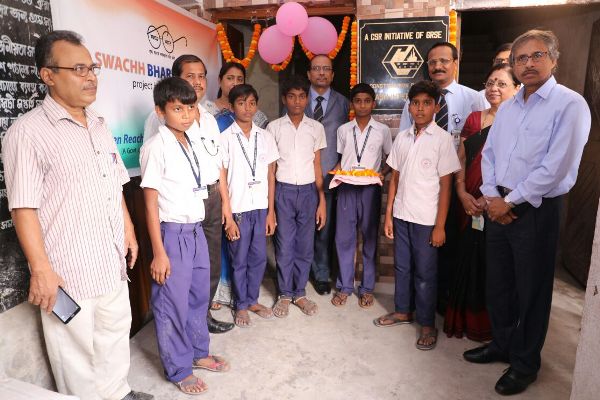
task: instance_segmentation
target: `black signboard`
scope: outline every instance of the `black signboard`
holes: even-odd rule
[[[34,59],[34,46],[37,38],[52,30],[50,0],[1,0],[0,5],[0,140],[4,137],[9,126],[21,115],[31,110],[41,103],[47,88],[38,79]],[[0,161],[0,313],[27,299],[29,276],[27,264],[19,245],[8,208],[8,204],[3,166]]]
[[[370,84],[376,92],[377,107],[373,112],[377,114],[401,114],[411,84],[426,77],[426,59],[428,50],[435,43],[448,40],[448,31],[449,17],[434,17],[369,20],[360,20],[358,32],[359,43],[358,64],[358,81]]]

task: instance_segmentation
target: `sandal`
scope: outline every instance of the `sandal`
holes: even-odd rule
[[[223,307],[222,306],[220,303],[216,302],[212,302],[210,309],[211,310],[215,310],[213,311],[219,310]]]
[[[292,301],[292,298],[285,296],[282,295],[278,297],[278,298],[272,309],[274,316],[280,318],[284,318],[288,316],[289,312],[289,306]]]
[[[372,293],[364,293],[359,296],[359,298],[358,303],[361,308],[369,308],[373,306],[374,302],[374,297]]]
[[[427,333],[423,333],[422,329],[421,332],[420,336],[415,345],[417,349],[422,350],[430,350],[434,349],[437,343],[438,331],[438,330],[434,328],[433,330]],[[435,339],[429,344],[420,344],[419,342],[423,340],[429,339],[431,338]]]
[[[268,320],[273,318],[274,316],[272,309],[265,306],[259,303],[256,303],[248,308],[248,310],[253,312],[260,317]]]
[[[229,371],[230,367],[229,363],[222,357],[213,355],[209,355],[209,356],[203,359],[197,359],[193,361],[192,368],[195,369],[205,369],[214,372],[225,372]],[[203,360],[208,360],[212,361],[210,365],[205,365],[199,363]]]
[[[243,309],[245,310],[238,310],[234,312],[234,321],[235,325],[241,328],[248,328],[253,325],[252,324],[250,317],[247,310]]]
[[[333,297],[331,301],[332,304],[337,307],[340,307],[345,305],[348,297],[348,294],[340,292],[337,292]]]
[[[202,394],[208,390],[208,388],[204,381],[193,375],[191,375],[181,381],[174,383],[179,389],[181,391],[186,394],[191,395],[198,395]],[[198,391],[192,389],[201,389]]]
[[[406,319],[402,319],[395,317],[396,313],[390,313],[379,317],[373,320],[374,325],[378,327],[390,327],[403,324],[410,324],[413,322],[413,318]],[[384,323],[384,321],[392,321],[388,323]]]
[[[293,304],[300,308],[300,309],[305,315],[310,316],[314,315],[318,312],[318,307],[316,303],[305,296],[301,296],[293,299]]]

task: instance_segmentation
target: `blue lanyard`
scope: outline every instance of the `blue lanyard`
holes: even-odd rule
[[[203,187],[201,185],[200,166],[195,152],[193,148],[190,140],[187,134],[184,131],[184,135],[186,140],[189,145],[190,149],[192,152],[198,171],[198,174],[194,169],[191,160],[183,145],[178,140],[178,143],[181,149],[189,163],[191,169],[198,187],[199,188]]]
[[[254,156],[253,163],[251,163],[244,146],[241,139],[240,134],[239,132],[236,132],[236,135],[244,156],[250,168],[252,173],[253,181],[255,181],[256,166],[257,156],[257,150],[258,134],[256,134],[255,142],[254,147]]]
[[[368,130],[360,153],[359,154],[356,133],[356,127],[353,127],[353,134],[355,149],[357,161],[360,166],[362,156],[366,147],[367,142],[371,131],[372,125],[370,125]]]

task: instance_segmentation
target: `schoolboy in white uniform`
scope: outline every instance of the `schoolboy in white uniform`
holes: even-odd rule
[[[314,315],[318,309],[316,303],[306,297],[305,288],[308,280],[314,253],[315,228],[319,230],[324,226],[326,219],[325,196],[323,190],[323,179],[320,160],[320,150],[326,147],[326,139],[324,127],[321,123],[306,116],[304,110],[308,102],[310,83],[303,77],[293,76],[283,82],[281,97],[287,111],[286,115],[270,123],[267,128],[277,144],[280,156],[276,166],[276,184],[275,207],[278,225],[275,235],[275,254],[276,258],[279,296],[273,310],[274,316],[283,317],[288,315],[289,304],[293,302],[305,315]]]
[[[234,86],[229,95],[236,121],[222,133],[223,149],[223,162],[226,169],[231,204],[234,220],[226,229],[226,233],[233,272],[232,279],[235,307],[234,323],[240,327],[249,327],[251,323],[248,311],[252,311],[262,318],[269,319],[273,317],[272,309],[258,303],[259,290],[264,274],[267,260],[266,249],[266,237],[274,233],[276,224],[274,206],[275,177],[274,172],[275,161],[279,158],[276,142],[269,133],[253,124],[252,119],[257,109],[258,95],[253,87],[246,84]]]
[[[345,305],[348,296],[354,291],[355,254],[358,228],[362,232],[363,277],[358,290],[359,304],[362,308],[372,307],[374,300],[372,293],[375,283],[376,253],[381,204],[381,186],[374,184],[361,186],[344,183],[337,188],[336,228],[335,239],[340,271],[336,284],[338,290],[332,299],[332,304],[339,307]],[[355,113],[355,119],[339,127],[337,133],[337,152],[342,156],[339,164],[343,170],[363,170],[368,169],[383,173],[379,176],[383,180],[389,169],[387,165],[381,170],[382,156],[389,154],[392,146],[391,132],[388,126],[373,119],[371,113],[375,106],[375,93],[371,86],[365,83],[359,83],[351,89],[351,103]]]

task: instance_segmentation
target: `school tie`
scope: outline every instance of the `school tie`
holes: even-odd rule
[[[323,120],[323,111],[322,102],[325,98],[321,96],[317,96],[316,99],[317,103],[314,109],[313,115],[314,119],[320,122]]]
[[[442,89],[439,103],[440,109],[436,116],[435,121],[438,126],[445,130],[448,130],[448,110],[447,103],[444,96],[448,93],[448,89]]]

